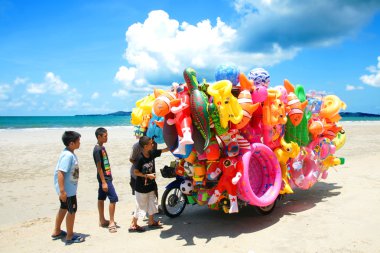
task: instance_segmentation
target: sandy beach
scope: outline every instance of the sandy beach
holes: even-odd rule
[[[165,223],[162,230],[149,230],[144,233],[128,233],[134,201],[129,184],[129,156],[135,139],[132,133],[132,127],[108,127],[109,140],[106,145],[114,178],[114,184],[120,199],[116,211],[116,219],[119,226],[118,233],[112,234],[98,226],[96,171],[92,156],[92,150],[96,140],[94,134],[95,128],[84,128],[72,129],[82,134],[80,149],[76,151],[79,160],[80,172],[78,195],[78,209],[74,230],[86,237],[86,242],[65,247],[64,240],[52,241],[50,237],[59,205],[53,184],[53,174],[56,163],[63,146],[61,136],[65,129],[38,129],[0,130],[2,137],[0,148],[3,166],[0,182],[0,252],[148,252],[248,252],[252,253],[271,252],[380,252],[380,243],[378,239],[380,223],[380,197],[380,122],[342,122],[347,134],[347,143],[336,155],[346,158],[346,164],[330,169],[328,179],[319,182],[312,188],[306,191],[298,190],[293,194],[280,201],[273,213],[267,216],[261,216],[255,213],[252,207],[241,208],[238,214],[230,215],[210,210],[205,206],[187,206],[183,214],[178,218],[170,219],[163,215],[156,216]],[[157,169],[169,164],[174,158],[170,153],[166,153],[156,160]],[[159,174],[158,180],[160,196],[171,179],[162,178]],[[140,225],[146,226],[146,221],[139,220]]]

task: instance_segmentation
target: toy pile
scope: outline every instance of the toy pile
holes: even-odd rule
[[[302,85],[294,85],[287,80],[280,86],[270,87],[270,77],[268,72],[261,68],[252,69],[247,76],[234,65],[219,65],[215,74],[215,82],[209,83],[205,81],[199,83],[195,70],[188,68],[183,71],[184,83],[180,84],[174,83],[170,91],[156,90],[151,94],[137,101],[131,116],[131,122],[135,127],[135,136],[146,135],[155,139],[157,143],[165,143],[177,159],[175,165],[176,174],[184,178],[180,188],[182,192],[188,196],[188,200],[202,205],[206,204],[213,209],[219,209],[221,203],[228,202],[228,207],[225,211],[229,213],[239,212],[239,202],[262,207],[272,204],[280,194],[291,194],[295,188],[309,189],[320,179],[326,179],[330,167],[345,163],[343,158],[336,157],[335,152],[344,145],[346,138],[345,132],[339,124],[339,111],[347,106],[336,96],[314,92],[306,93]]]

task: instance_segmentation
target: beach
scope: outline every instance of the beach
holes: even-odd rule
[[[164,215],[156,215],[164,224],[163,229],[148,230],[144,233],[129,233],[128,229],[135,204],[129,184],[129,173],[130,169],[129,156],[133,145],[136,141],[132,127],[108,127],[109,138],[106,146],[110,161],[116,190],[119,196],[115,218],[119,227],[117,233],[113,234],[98,226],[96,169],[93,160],[92,151],[96,141],[94,127],[64,129],[60,128],[32,129],[0,129],[2,137],[0,148],[3,166],[0,182],[0,252],[103,252],[107,251],[124,252],[252,252],[380,252],[379,230],[380,194],[380,121],[373,122],[341,122],[347,134],[347,141],[343,148],[337,151],[337,156],[346,158],[346,164],[329,169],[329,174],[326,180],[322,180],[308,190],[297,190],[279,202],[273,213],[267,216],[259,216],[250,205],[240,209],[240,213],[231,215],[209,209],[205,206],[187,206],[181,216],[172,220]],[[82,135],[80,149],[76,151],[79,161],[80,174],[78,192],[78,208],[74,230],[87,238],[84,243],[67,246],[60,240],[54,241],[50,238],[59,204],[53,183],[53,174],[59,155],[63,148],[61,137],[64,130],[76,130]],[[171,153],[166,153],[155,160],[157,170],[175,160]],[[158,173],[159,192],[161,196],[170,180],[164,178]],[[139,220],[139,224],[146,226],[146,221]],[[166,147],[162,143],[158,147]]]

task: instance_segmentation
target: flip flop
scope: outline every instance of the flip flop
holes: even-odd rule
[[[110,233],[116,233],[117,231],[117,226],[115,225],[111,225],[113,226],[109,226],[108,229]]]
[[[62,238],[66,236],[68,234],[64,231],[62,229],[58,235],[51,235],[52,240],[57,240]]]
[[[69,245],[73,243],[80,243],[85,241],[84,237],[82,237],[78,235],[73,235],[73,236],[70,240],[66,240],[66,245]]]
[[[139,232],[137,233],[145,232],[145,229],[137,225],[137,226],[133,228],[134,227],[131,227],[127,230],[130,232]]]
[[[148,224],[148,227],[151,228],[162,228],[162,223],[159,221],[154,221],[153,224]]]

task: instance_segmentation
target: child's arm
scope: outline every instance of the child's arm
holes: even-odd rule
[[[134,172],[136,176],[142,177],[146,179],[146,178],[151,179],[155,179],[156,177],[155,173],[148,174],[144,174],[137,169],[134,169]]]
[[[67,198],[67,197],[64,186],[64,178],[65,172],[58,170],[58,180],[59,190],[60,192],[59,197],[62,202],[66,202]]]
[[[161,152],[164,153],[169,151],[169,148],[167,147],[163,149],[162,148]]]
[[[108,186],[106,181],[105,180],[105,179],[101,165],[101,161],[97,162],[96,167],[97,165],[97,171],[101,180],[102,184],[102,188],[104,192],[108,192]]]

